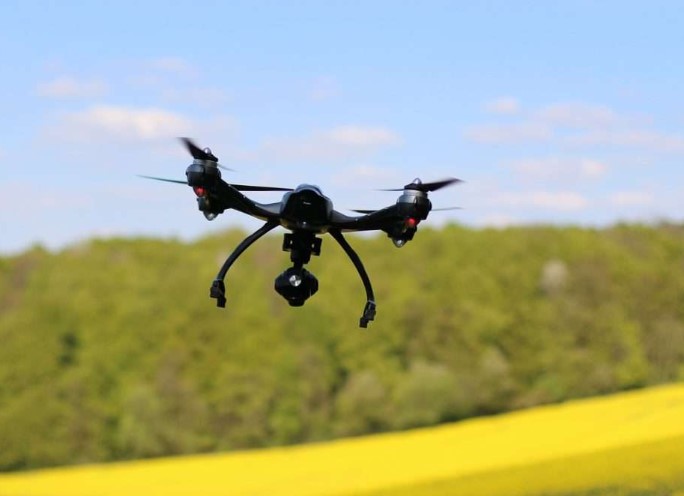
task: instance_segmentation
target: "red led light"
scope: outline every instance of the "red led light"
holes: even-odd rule
[[[202,197],[205,196],[206,192],[206,191],[204,188],[197,186],[193,188],[193,189],[195,193],[198,197]]]
[[[418,224],[418,220],[417,220],[414,218],[410,217],[405,220],[405,225],[406,227],[411,229],[415,228]]]

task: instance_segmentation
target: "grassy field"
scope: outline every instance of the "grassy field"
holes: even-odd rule
[[[0,475],[0,496],[69,495],[73,496],[146,495],[357,495],[362,496],[455,495],[572,495],[639,495],[684,494],[684,385],[671,385],[607,397],[577,401],[433,428],[302,446],[218,455],[208,455],[48,470],[26,473]]]

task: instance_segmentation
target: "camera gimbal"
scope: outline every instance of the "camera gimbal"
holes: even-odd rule
[[[292,306],[303,306],[306,301],[318,291],[318,281],[315,276],[303,267],[310,261],[312,255],[319,256],[322,242],[314,232],[303,230],[296,230],[290,233],[285,233],[282,247],[283,251],[290,252],[290,259],[294,266],[285,270],[275,279],[274,288]],[[257,240],[280,224],[276,222],[269,221],[239,244],[224,263],[212,284],[210,291],[210,296],[217,300],[217,306],[222,308],[226,306],[225,287],[224,280],[229,269],[241,254]],[[330,229],[328,232],[339,244],[353,263],[362,280],[366,293],[367,301],[359,324],[363,329],[375,318],[376,307],[372,285],[360,258],[344,237],[339,229]]]

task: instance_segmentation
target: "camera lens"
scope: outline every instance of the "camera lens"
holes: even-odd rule
[[[286,299],[291,306],[302,306],[308,298],[317,292],[318,288],[318,282],[314,275],[302,268],[291,267],[279,275],[275,280],[274,288],[282,297]]]

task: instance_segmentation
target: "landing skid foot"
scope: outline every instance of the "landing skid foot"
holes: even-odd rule
[[[223,281],[219,279],[214,280],[210,289],[210,297],[217,300],[216,306],[221,308],[225,308],[226,304],[225,291],[225,285]]]
[[[362,328],[367,328],[369,322],[374,320],[376,313],[376,305],[374,301],[369,300],[366,304],[363,314],[360,320],[359,326]]]

